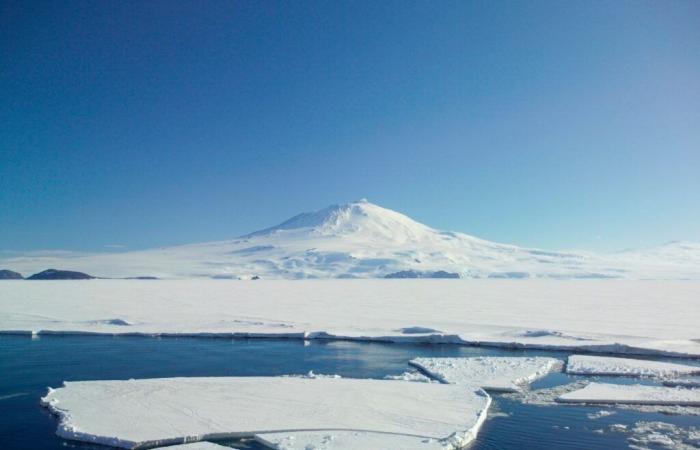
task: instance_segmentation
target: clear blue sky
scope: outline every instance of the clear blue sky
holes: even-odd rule
[[[649,246],[675,239],[700,241],[700,3],[696,1],[360,1],[354,2],[132,1],[5,1],[0,2],[0,250],[72,249],[105,251],[110,244],[129,249],[230,238],[277,223],[296,213],[363,197],[438,228],[462,231],[492,240],[545,248],[605,250]]]

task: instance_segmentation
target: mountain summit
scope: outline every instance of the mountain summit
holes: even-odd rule
[[[360,235],[372,240],[381,240],[395,242],[414,242],[422,239],[429,233],[435,231],[428,227],[398,212],[384,208],[369,202],[366,198],[345,204],[333,205],[317,211],[299,214],[276,226],[250,234],[244,237],[257,237],[281,232],[290,231],[302,232],[320,236],[335,237],[346,237],[354,235]]]
[[[93,273],[101,277],[216,278],[244,279],[259,278],[484,278],[613,278],[700,279],[700,245],[686,242],[669,244],[651,249],[603,255],[589,253],[561,252],[525,248],[487,241],[462,233],[436,230],[395,211],[376,205],[364,199],[346,204],[333,205],[317,211],[299,214],[275,226],[231,240],[110,254],[28,256],[0,259],[0,265],[29,273],[36,272],[52,267]]]

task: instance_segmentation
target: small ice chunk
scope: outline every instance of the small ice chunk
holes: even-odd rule
[[[418,368],[434,378],[444,383],[474,386],[493,391],[512,392],[521,391],[522,387],[560,367],[562,363],[559,359],[544,357],[472,357],[468,358],[418,358],[411,360],[410,364]]]
[[[568,358],[566,373],[585,375],[639,376],[652,377],[672,377],[700,373],[700,366],[695,366],[673,363],[637,359],[609,357],[586,355],[573,355]]]
[[[412,372],[407,371],[399,375],[388,375],[383,378],[389,380],[401,380],[405,381],[418,382],[435,383],[437,382],[417,371],[410,371]]]
[[[700,406],[700,389],[691,389],[638,385],[621,385],[605,383],[590,383],[582,389],[560,395],[556,400],[562,403],[612,404],[660,405]]]
[[[616,414],[616,411],[603,410],[596,412],[587,414],[588,419],[598,419],[604,417],[605,417]]]

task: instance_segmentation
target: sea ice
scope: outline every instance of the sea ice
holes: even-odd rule
[[[306,431],[302,432],[287,432],[256,434],[256,440],[265,445],[278,450],[352,450],[361,449],[384,450],[443,450],[450,447],[448,443],[435,439],[420,437],[357,431],[347,431],[330,430],[323,432]]]
[[[395,434],[402,443],[409,437],[440,441],[447,448],[464,445],[474,438],[485,418],[491,399],[485,392],[452,385],[398,381],[336,378],[262,377],[225,377],[221,378],[180,378],[109,381],[66,382],[64,387],[50,390],[42,402],[62,418],[56,434],[64,438],[125,448],[157,446],[231,437],[252,437],[258,434],[312,430],[330,436],[339,431],[361,431],[367,433],[366,440],[373,437],[368,433],[383,434],[381,444],[394,448],[387,439]]]
[[[700,430],[696,427],[680,427],[673,424],[657,421],[641,421],[636,423],[631,427],[619,424],[611,425],[609,429],[614,432],[629,433],[627,440],[630,448],[636,450],[663,449],[684,450],[697,449],[700,445]]]
[[[432,342],[521,348],[562,349],[576,351],[700,357],[700,344],[697,320],[700,315],[700,282],[572,281],[531,280],[520,282],[489,280],[324,280],[290,281],[270,280],[253,283],[216,280],[161,280],[152,283],[135,280],[89,280],[91,281],[22,282],[0,283],[0,333],[48,334],[75,333],[117,335],[263,337],[281,337],[301,339],[345,339],[396,342]]]
[[[563,403],[611,404],[659,405],[700,406],[700,389],[691,389],[638,385],[623,385],[604,383],[591,383],[581,389],[562,394],[556,400]]]
[[[216,444],[208,442],[195,442],[193,443],[183,444],[171,446],[163,447],[159,447],[155,450],[230,450],[232,447],[223,446]]]
[[[571,374],[590,375],[610,375],[615,376],[620,375],[627,376],[660,377],[666,378],[682,375],[689,375],[700,373],[700,366],[696,366],[664,362],[646,360],[623,358],[608,357],[585,355],[573,355],[569,356],[566,368],[566,372]]]
[[[522,387],[562,366],[562,362],[558,359],[545,357],[473,357],[469,358],[418,358],[411,360],[410,364],[418,368],[437,380],[446,383],[480,387],[486,390],[508,392],[521,391]]]

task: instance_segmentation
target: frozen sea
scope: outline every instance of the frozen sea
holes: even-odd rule
[[[318,374],[335,374],[351,378],[380,378],[409,371],[408,361],[417,357],[524,356],[549,356],[564,359],[570,354],[563,352],[528,351],[445,345],[394,344],[340,341],[309,341],[274,339],[159,338],[126,336],[43,336],[37,337],[0,335],[0,448],[7,450],[104,449],[108,447],[66,441],[55,435],[57,419],[38,403],[49,386],[59,386],[65,381],[193,376],[271,376],[314,372]],[[639,446],[638,436],[618,426],[625,424],[629,430],[641,422],[664,422],[682,431],[700,427],[700,416],[663,414],[597,406],[544,406],[527,404],[495,392],[489,417],[470,449],[627,449],[632,444]],[[554,372],[532,384],[532,390],[570,383],[587,377]],[[261,449],[260,443],[229,441],[222,444],[236,448]],[[596,381],[619,383],[639,383],[637,379],[618,377],[596,377]],[[663,445],[652,442],[641,448],[664,449]],[[694,441],[686,441],[687,448],[693,448]],[[601,409],[615,414],[597,414]]]

